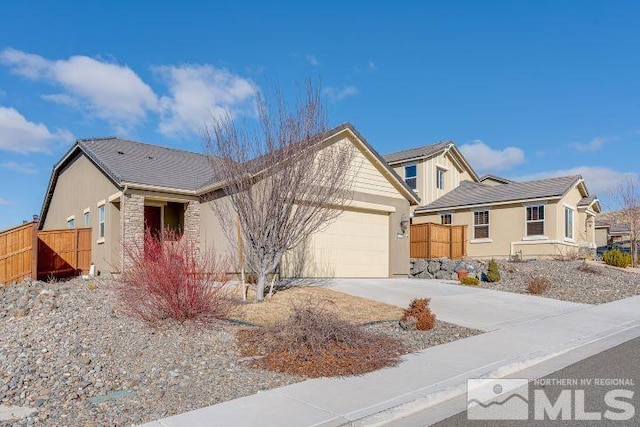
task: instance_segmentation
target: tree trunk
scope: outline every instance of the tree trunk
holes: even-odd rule
[[[264,292],[267,279],[267,275],[263,272],[259,272],[261,273],[258,273],[257,283],[256,298],[255,297],[256,302],[260,302],[264,300]]]

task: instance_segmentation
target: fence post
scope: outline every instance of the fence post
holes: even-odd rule
[[[31,242],[32,240],[31,247],[31,278],[38,281],[38,252],[39,248],[38,231],[38,222],[34,221],[31,228]]]
[[[75,228],[74,243],[75,254],[74,263],[73,267],[75,271],[74,273],[76,273],[78,269],[79,261],[78,262],[79,256],[79,229]]]

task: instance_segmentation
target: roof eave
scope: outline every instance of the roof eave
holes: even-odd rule
[[[461,205],[445,206],[433,208],[428,208],[428,206],[417,208],[414,213],[426,214],[435,213],[446,210],[453,210],[470,209],[497,206],[502,206],[511,204],[539,202],[544,201],[554,201],[561,200],[562,196],[548,196],[550,197],[545,197],[525,199],[518,199],[505,201],[484,203],[465,205]]]

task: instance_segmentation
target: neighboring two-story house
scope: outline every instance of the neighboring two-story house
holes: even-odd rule
[[[467,160],[451,141],[446,141],[414,149],[402,151],[386,155],[385,159],[422,200],[421,206],[412,207],[411,224],[431,223],[467,226],[466,253],[469,257],[482,258],[505,258],[515,256],[530,258],[562,256],[575,253],[583,254],[594,252],[596,246],[595,219],[600,212],[599,200],[590,194],[581,176],[571,176],[524,182],[518,182],[492,175],[486,175],[479,178],[471,166],[473,159]]]

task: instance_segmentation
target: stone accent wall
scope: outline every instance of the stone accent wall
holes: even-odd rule
[[[469,272],[469,276],[480,278],[486,273],[488,262],[473,260],[452,260],[447,258],[429,259],[414,259],[410,260],[410,278],[449,280],[458,280],[457,273],[457,269],[465,269]]]
[[[121,241],[124,248],[142,248],[144,243],[144,196],[133,194],[124,194],[121,199],[120,219],[121,223]],[[122,269],[124,270],[131,265],[131,259],[127,255],[125,250],[122,257]]]
[[[201,206],[199,201],[190,201],[186,206],[184,214],[184,237],[195,244],[199,249],[200,243],[200,226]]]

